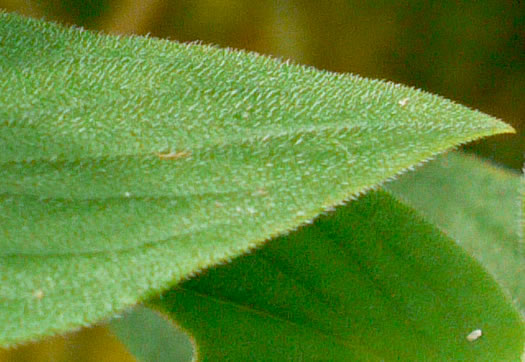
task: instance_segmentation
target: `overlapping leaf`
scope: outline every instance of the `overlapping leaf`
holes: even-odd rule
[[[484,360],[519,360],[523,349],[525,330],[521,317],[487,272],[450,239],[422,220],[410,209],[402,205],[383,192],[373,192],[287,236],[275,239],[253,254],[240,257],[229,264],[211,269],[200,276],[184,283],[153,302],[154,306],[167,313],[191,333],[196,342],[198,360],[320,360],[347,361]],[[469,340],[469,334],[479,329],[482,335],[478,338]]]
[[[416,172],[408,173],[392,183],[385,186],[423,214],[426,218],[440,227],[450,235],[485,267],[490,271],[497,281],[509,291],[525,316],[525,245],[520,240],[520,207],[518,201],[520,197],[520,178],[519,174],[482,162],[474,157],[456,153],[450,153],[426,165]]]
[[[456,144],[492,134],[513,130],[493,118],[429,94],[389,83],[336,74],[284,63],[254,54],[197,45],[185,45],[156,39],[111,37],[0,13],[0,326],[0,344],[7,345],[91,323],[146,298],[202,268],[229,259],[312,218],[319,213]]]
[[[194,348],[188,335],[175,326],[170,320],[160,315],[151,309],[143,306],[138,306],[111,320],[110,326],[112,331],[125,345],[135,358],[142,362],[154,361],[157,362],[171,362],[175,361],[179,362],[192,361],[193,351]]]

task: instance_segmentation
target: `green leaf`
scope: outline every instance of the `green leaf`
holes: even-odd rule
[[[74,29],[0,12],[0,281],[0,345],[8,345],[90,324],[156,294],[205,267],[228,260],[315,217],[319,213],[374,186],[445,149],[487,135],[512,131],[511,127],[495,119],[424,92],[386,82],[326,72],[302,66],[288,64],[256,54],[140,37],[122,38]]]
[[[416,172],[408,173],[392,183],[388,183],[386,187],[423,214],[430,221],[442,228],[483,265],[490,271],[496,280],[509,291],[525,316],[525,245],[519,241],[519,207],[520,179],[519,174],[491,165],[472,156],[454,153],[450,153],[426,165]]]
[[[521,242],[524,246],[525,244],[525,165],[523,168],[523,174],[521,178],[521,235]]]
[[[228,264],[210,269],[198,277],[184,283],[152,302],[153,307],[169,315],[191,333],[196,343],[198,360],[276,360],[330,360],[334,361],[377,360],[387,361],[446,360],[494,361],[519,360],[525,340],[525,328],[520,315],[487,272],[450,239],[417,216],[413,210],[401,204],[384,192],[372,192],[329,215],[320,218],[312,225],[271,241],[253,254],[240,257]],[[483,335],[472,342],[466,337],[478,328]]]

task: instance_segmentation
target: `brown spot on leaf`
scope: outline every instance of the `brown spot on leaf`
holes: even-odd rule
[[[44,295],[44,292],[40,289],[33,291],[33,294],[32,292],[33,297],[39,300],[43,299]]]
[[[175,160],[179,159],[188,158],[191,154],[190,152],[186,151],[180,151],[180,152],[160,153],[156,153],[157,157],[162,160]]]

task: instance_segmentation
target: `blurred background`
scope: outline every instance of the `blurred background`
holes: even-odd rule
[[[403,0],[364,1],[354,0],[319,1],[315,0],[99,0],[0,0],[0,9],[110,33],[129,34],[143,34],[185,42],[197,40],[226,47],[246,49],[331,71],[356,73],[366,77],[386,79],[427,90],[497,117],[512,125],[517,131],[516,135],[496,136],[464,146],[465,150],[518,171],[523,167],[525,148],[525,4],[518,0],[487,0],[474,2]],[[103,325],[10,351],[0,351],[0,361],[127,361],[133,359]]]

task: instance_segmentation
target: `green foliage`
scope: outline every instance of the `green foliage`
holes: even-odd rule
[[[523,172],[523,176],[521,180],[521,230],[520,228],[521,234],[521,239],[522,245],[525,245],[525,168],[524,166]]]
[[[523,269],[524,261],[523,246],[518,243],[516,224],[518,206],[516,202],[520,181],[519,175],[493,166],[476,158],[458,153],[451,153],[427,164],[414,172],[403,175],[400,179],[385,185],[391,190],[422,212],[428,220],[436,223],[454,237],[469,253],[474,254],[495,277],[510,292],[517,303],[523,305]],[[170,307],[175,319],[181,318],[188,329],[199,329],[187,308],[178,306],[179,308]],[[278,248],[284,248],[283,241],[272,241],[272,243],[248,258],[256,260]],[[233,286],[244,283],[231,273],[222,271],[222,280]],[[302,239],[301,235],[307,235],[314,230],[307,229],[280,240],[294,239],[293,248],[301,248],[296,241]],[[304,265],[312,264],[299,262],[297,266],[298,273],[303,279],[316,274],[306,272]],[[206,274],[198,279],[182,285],[178,293],[187,285],[200,285],[210,276]],[[201,308],[205,294],[192,299],[188,298],[185,303],[195,303]],[[304,255],[306,247],[299,251],[291,252],[287,249],[283,249],[288,255]],[[156,303],[170,304],[164,299]],[[173,294],[177,300],[182,299],[178,294]],[[503,360],[502,356],[496,356],[495,360]],[[316,256],[320,253],[307,253]],[[315,265],[324,265],[318,261]],[[223,275],[230,275],[229,280]],[[133,342],[127,344],[134,347]],[[245,270],[241,275],[247,275]],[[286,312],[278,309],[280,313]],[[141,359],[147,361],[152,359]]]
[[[327,360],[336,361],[373,360],[390,361],[441,360],[518,360],[522,352],[525,330],[519,313],[515,311],[483,268],[466,255],[459,246],[417,216],[414,211],[396,201],[385,192],[373,192],[290,234],[273,240],[252,254],[240,257],[226,265],[210,269],[197,278],[188,281],[153,302],[153,306],[169,314],[195,337],[199,360],[211,361],[228,360]],[[483,336],[471,343],[466,338],[469,333],[481,328]]]
[[[52,18],[60,17],[63,19],[68,19],[70,23],[72,23],[83,26],[91,26],[96,23],[98,19],[107,12],[111,1],[109,0],[70,0],[66,1],[62,0],[37,0],[32,2],[33,6],[37,6],[45,13],[47,17]]]
[[[525,315],[525,245],[520,241],[519,232],[520,207],[517,201],[520,197],[520,178],[517,173],[498,168],[472,157],[454,153],[450,153],[426,165],[416,172],[406,174],[394,182],[387,184],[387,188],[393,192],[419,211],[430,221],[442,228],[483,265],[490,271],[497,281],[507,289]]]
[[[420,162],[455,145],[492,134],[510,132],[512,128],[488,116],[427,93],[385,82],[331,73],[281,62],[255,54],[198,45],[187,45],[142,37],[122,38],[62,27],[0,12],[0,146],[0,326],[0,345],[12,344],[90,324],[157,294],[175,283],[207,267],[230,260],[270,239],[311,221],[316,215],[376,186]],[[488,337],[486,344],[496,352],[509,353],[523,340],[511,310],[491,280],[474,264],[463,257],[457,266],[487,289],[487,300],[479,305],[491,307],[486,328],[492,329],[491,318],[504,315],[509,328],[497,332],[505,339],[497,342]],[[469,332],[457,329],[469,325],[444,323],[441,332],[455,332],[437,337],[448,344]],[[369,209],[373,214],[397,210],[388,202]],[[420,312],[434,318],[443,314],[439,309]],[[441,239],[425,228],[428,239]],[[414,294],[410,288],[405,292],[409,302]],[[469,315],[476,308],[468,298]],[[408,286],[401,277],[390,280]],[[416,277],[414,289],[424,282]],[[483,343],[473,348],[486,351]]]

